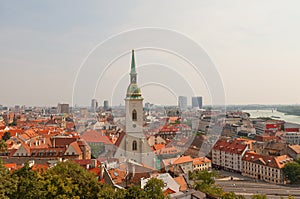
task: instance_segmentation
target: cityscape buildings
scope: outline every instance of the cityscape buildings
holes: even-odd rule
[[[203,104],[202,99],[202,97],[200,96],[195,96],[197,97],[192,97],[192,108],[197,108],[202,109]]]
[[[59,103],[57,107],[57,113],[60,114],[65,114],[63,113],[68,114],[69,114],[69,110],[70,112],[69,108],[69,104],[63,103]]]
[[[92,99],[91,102],[91,111],[94,112],[96,111],[98,107],[98,103],[96,99]]]
[[[185,96],[179,96],[178,99],[178,106],[181,111],[183,111],[187,110],[187,97]]]
[[[219,110],[209,109],[205,110],[202,106],[202,97],[198,96],[192,97],[192,109],[188,109],[186,96],[178,96],[178,106],[166,106],[162,108],[148,102],[143,106],[144,99],[137,81],[137,73],[134,50],[132,50],[130,73],[130,82],[126,90],[125,107],[110,107],[108,100],[104,100],[103,108],[98,108],[98,103],[96,99],[91,99],[91,106],[79,107],[74,107],[70,110],[69,104],[59,103],[57,107],[29,107],[17,105],[13,107],[2,107],[0,111],[0,136],[7,148],[1,149],[0,156],[6,168],[12,171],[18,170],[27,162],[34,168],[41,168],[48,169],[60,163],[72,160],[87,170],[95,173],[98,180],[116,189],[126,189],[134,185],[143,188],[152,177],[164,181],[163,193],[171,198],[185,197],[194,198],[204,198],[211,195],[197,192],[194,188],[193,181],[189,176],[197,173],[217,171],[221,175],[230,175],[217,181],[218,183],[222,181],[227,182],[236,178],[243,179],[234,183],[251,182],[255,180],[267,186],[271,185],[279,185],[292,183],[284,172],[286,165],[295,164],[300,156],[299,136],[300,125],[285,121],[275,116],[255,118],[245,111],[237,110],[226,111],[226,115]]]

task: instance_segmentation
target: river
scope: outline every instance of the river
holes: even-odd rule
[[[250,117],[252,118],[263,117],[268,117],[275,116],[280,118],[275,118],[273,119],[278,119],[283,120],[287,122],[290,122],[300,124],[300,116],[290,115],[284,115],[286,114],[278,111],[266,110],[244,110],[242,111],[250,113]]]

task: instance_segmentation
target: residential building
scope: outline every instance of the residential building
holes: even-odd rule
[[[193,170],[193,158],[192,158],[189,156],[181,156],[181,157],[166,159],[162,160],[161,164],[161,168],[163,168],[167,171],[171,170],[172,171],[178,172],[183,171],[183,173],[188,174],[189,170],[191,173]]]
[[[197,157],[199,158],[194,158],[193,161],[193,171],[198,170],[198,171],[207,170],[211,170],[212,167],[211,160],[205,157]]]
[[[143,189],[148,181],[153,177],[162,180],[164,183],[164,187],[162,188],[163,192],[168,192],[169,194],[172,193],[176,193],[180,191],[180,185],[173,179],[169,173],[164,173],[160,174],[155,174],[153,175],[149,178],[144,179],[143,177],[141,180],[141,188]]]
[[[243,168],[242,175],[256,179],[276,184],[283,184],[286,182],[285,181],[282,169],[286,163],[293,161],[293,159],[286,155],[278,156],[274,157],[270,156],[266,156],[260,155],[256,153],[251,152],[247,152],[244,156],[242,160],[243,164]]]
[[[212,150],[212,162],[213,166],[219,168],[240,173],[242,172],[243,165],[242,162],[242,158],[249,148],[248,144],[244,144],[243,141],[235,140],[223,140],[223,139],[217,141]]]
[[[300,159],[300,145],[289,145],[287,148],[287,154],[295,160]]]
[[[111,140],[104,134],[102,130],[98,131],[94,130],[87,130],[89,131],[85,131],[81,136],[81,138],[85,140],[88,144],[90,146],[92,155],[96,158],[98,158],[99,154],[101,156],[112,157],[112,156],[115,151],[115,147]]]
[[[253,120],[254,128],[256,129],[256,133],[259,134],[265,134],[263,133],[270,134],[274,134],[278,131],[281,130],[284,124],[284,121],[278,120],[262,120],[261,118],[260,122],[257,118],[256,120]]]
[[[296,144],[300,145],[300,132],[286,132],[282,135],[283,139],[287,142],[285,143],[292,144]]]
[[[278,140],[268,140],[270,141],[260,142],[262,141],[257,141],[252,144],[252,150],[257,153],[261,155],[275,156],[279,156],[283,155],[287,153],[287,146],[285,143],[277,141]]]

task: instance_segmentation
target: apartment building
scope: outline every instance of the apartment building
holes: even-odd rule
[[[283,173],[282,169],[286,163],[293,161],[293,159],[286,155],[278,156],[274,157],[270,156],[265,156],[252,152],[247,152],[244,156],[242,160],[243,164],[243,170],[242,175],[256,179],[265,181],[270,183],[279,184],[284,184],[285,182]]]
[[[243,165],[242,162],[242,158],[249,148],[249,146],[241,141],[237,140],[230,141],[228,140],[218,140],[214,146],[212,150],[212,163],[215,168],[220,168],[222,169],[240,173],[242,172]]]

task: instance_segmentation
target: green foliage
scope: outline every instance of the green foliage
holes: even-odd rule
[[[251,198],[254,199],[267,199],[266,195],[262,194],[255,194],[254,196],[253,194]]]
[[[12,192],[16,192],[17,188],[16,183],[16,179],[11,177],[9,170],[4,166],[1,159],[0,160],[0,198],[7,199],[9,199]]]
[[[4,140],[0,140],[0,152],[4,152],[7,151],[7,145],[5,141]]]
[[[96,198],[97,194],[100,190],[100,185],[95,175],[89,172],[84,169],[79,165],[73,162],[67,161],[68,162],[58,163],[54,168],[48,169],[44,176],[43,188],[48,191],[45,194],[46,199],[47,198]]]
[[[15,198],[17,199],[22,198],[45,199],[49,198],[60,199],[77,199],[86,198],[121,199],[125,198],[130,199],[146,198],[157,199],[163,199],[164,197],[162,189],[164,185],[163,181],[153,178],[148,181],[144,189],[136,186],[133,186],[128,189],[115,189],[105,184],[99,183],[95,175],[87,171],[77,164],[70,161],[59,163],[54,167],[42,172],[39,172],[32,170],[28,163],[26,164],[20,169],[12,173],[9,172],[7,168],[4,167],[0,159],[0,198],[6,198],[4,199]]]
[[[197,171],[193,173],[191,171],[189,174],[190,179],[193,180],[198,180],[206,184],[210,185],[215,183],[215,180],[214,179],[217,175],[218,174],[214,171],[210,172],[206,170],[202,170],[204,171]]]
[[[195,181],[194,188],[195,189],[210,195],[217,197],[221,197],[224,193],[224,191],[218,186],[214,184],[215,182],[214,178],[215,178],[217,174],[216,173],[215,171],[211,172],[206,171],[208,170],[204,170],[202,171],[198,171],[194,173],[189,173],[189,175],[190,179]]]
[[[146,198],[153,199],[163,199],[164,197],[164,195],[162,189],[164,186],[164,184],[162,180],[154,178],[151,178],[146,184],[144,188],[145,194],[146,194]]]
[[[290,180],[291,184],[300,184],[300,160],[295,161],[297,162],[292,162],[288,163],[284,166],[283,171],[284,175]]]
[[[112,188],[112,187],[105,184],[101,187],[101,188],[97,195],[98,198],[105,199],[120,199],[125,198],[126,192],[127,191],[122,189],[118,189],[116,190]]]
[[[234,192],[230,192],[228,193],[222,194],[224,195],[220,198],[225,199],[245,199],[245,197],[240,195],[236,195]]]
[[[32,170],[28,163],[26,163],[22,168],[16,171],[12,174],[12,178],[17,180],[17,190],[11,194],[11,198],[40,198],[42,193],[41,188],[41,184],[42,178],[37,172]]]
[[[115,190],[111,187],[107,185],[104,185],[100,190],[97,195],[97,198],[109,199],[113,199],[115,196]]]
[[[146,198],[146,192],[145,194],[144,190],[137,186],[133,186],[131,187],[127,190],[126,197],[128,199],[135,199],[142,198]]]

